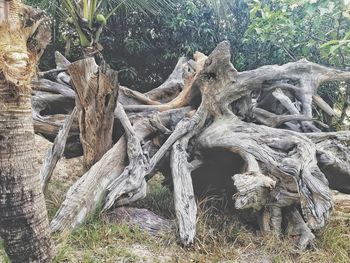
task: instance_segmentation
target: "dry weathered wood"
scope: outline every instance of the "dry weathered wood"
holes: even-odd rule
[[[285,95],[281,89],[277,89],[271,93],[291,114],[296,114],[294,115],[300,114],[299,110],[298,110],[288,96]]]
[[[120,90],[130,99],[131,98],[136,100],[144,104],[151,105],[158,105],[162,103],[155,101],[149,98],[145,95],[137,91],[133,90],[130,89],[126,87],[120,86]],[[126,103],[124,100],[124,104]],[[119,101],[121,101],[120,98]]]
[[[60,94],[66,98],[75,99],[75,92],[69,86],[55,82],[52,81],[47,79],[38,79],[40,80],[36,80],[32,81],[32,86],[33,90],[35,90],[49,92],[53,93]]]
[[[56,137],[60,129],[69,115],[63,114],[54,114],[56,115],[42,116],[34,115],[33,117],[35,134],[36,133],[40,133],[46,135],[48,135],[54,138]],[[70,136],[79,135],[79,127],[78,120],[79,119],[75,118],[70,130]]]
[[[68,71],[72,79],[76,93],[77,93],[76,102],[80,110],[79,124],[80,128],[80,138],[84,151],[84,166],[87,170],[95,163],[109,150],[112,145],[112,133],[114,121],[114,110],[116,106],[119,86],[118,87],[117,72],[112,70],[105,64],[98,66],[95,62],[93,58],[87,58],[73,63],[68,67]]]
[[[43,72],[39,72],[38,75],[39,77],[43,78],[54,73],[58,73],[62,72],[67,71],[67,68],[55,68],[57,69],[48,70]]]
[[[146,231],[152,235],[158,235],[162,233],[169,232],[174,226],[173,222],[162,217],[146,209],[142,209],[131,207],[119,207],[105,213],[103,216],[107,222],[112,223],[122,223],[126,224],[131,227],[137,227],[145,231]]]
[[[197,207],[193,187],[191,176],[191,167],[187,161],[186,144],[182,145],[180,142],[176,142],[173,146],[171,157],[171,166],[174,189],[174,200],[176,215],[178,221],[180,238],[182,243],[187,246],[193,244],[196,231]]]
[[[332,71],[334,78],[349,78],[350,74],[346,72],[341,72],[318,66],[306,61],[301,61],[280,66],[267,66],[253,71],[238,73],[229,62],[228,44],[222,44],[209,56],[196,84],[200,87],[202,95],[202,103],[215,119],[214,123],[201,134],[198,142],[203,148],[222,147],[238,147],[253,155],[263,166],[264,171],[268,170],[269,176],[273,176],[279,179],[271,198],[278,196],[282,200],[277,200],[270,219],[271,223],[277,231],[281,229],[281,207],[288,206],[298,202],[302,207],[305,219],[310,228],[314,229],[322,227],[327,220],[331,209],[331,198],[327,181],[317,166],[316,151],[314,144],[297,134],[290,133],[286,131],[270,130],[266,127],[243,123],[230,112],[228,105],[246,94],[251,90],[263,88],[262,84],[275,78],[279,81],[283,78],[299,79],[302,83],[307,74],[316,75],[315,82],[311,86],[316,89],[319,84],[323,81],[331,79]],[[308,96],[303,97],[303,93],[298,95],[304,107],[302,112],[307,116],[311,116],[308,108],[311,102]],[[301,85],[305,92],[310,91],[310,86]],[[287,195],[283,189],[287,187],[292,194]],[[299,195],[293,197],[293,193],[300,191]],[[192,224],[189,219],[186,223],[189,227]],[[305,74],[300,74],[301,70],[305,70]],[[256,130],[252,135],[250,129]],[[223,114],[228,119],[222,118]],[[281,197],[286,195],[286,199]],[[298,92],[302,93],[301,88]],[[314,192],[314,195],[309,192]]]
[[[284,123],[292,121],[296,121],[309,120],[311,119],[307,117],[299,114],[297,115],[277,115],[260,108],[252,108],[252,113],[255,119],[259,122],[267,126],[272,127],[278,127]]]
[[[43,116],[47,115],[60,114],[66,114],[70,112],[71,112],[75,105],[74,98],[69,98],[64,96],[60,94],[56,94],[48,92],[36,91],[35,90],[32,94],[31,100],[33,111],[39,115]]]
[[[192,62],[185,57],[181,57],[178,61],[173,71],[164,83],[158,87],[148,92],[147,91],[147,96],[151,97],[153,100],[165,103],[171,100],[176,97],[183,88],[185,84],[184,80],[187,75],[193,72]]]
[[[195,74],[191,65],[187,62],[182,62],[181,68],[180,66],[181,71],[176,69],[179,66],[176,66],[174,71],[169,78],[165,83],[169,83],[163,87],[161,86],[154,90],[160,92],[163,88],[164,89],[168,88],[168,86],[173,87],[177,85],[174,83],[179,83],[183,84],[183,88],[179,95],[170,101],[162,104],[154,105],[131,105],[125,106],[125,110],[130,111],[164,111],[185,106],[187,106],[190,102],[198,93],[197,89],[192,88],[192,84],[195,78]],[[203,65],[206,58],[204,54],[198,52],[195,54],[196,66],[196,70],[200,71]],[[153,91],[151,91],[149,95],[151,96]],[[183,74],[179,76],[180,72]],[[181,58],[179,62],[180,64]]]
[[[67,69],[67,67],[71,64],[70,61],[67,60],[60,52],[56,51],[55,52],[55,58],[56,68],[59,69]]]
[[[124,128],[126,139],[127,137],[127,153],[129,162],[128,166],[124,169],[123,173],[107,186],[108,193],[105,199],[103,210],[109,209],[114,203],[116,199],[120,198],[123,194],[129,194],[126,198],[119,200],[119,204],[126,204],[146,196],[146,183],[145,178],[148,167],[148,160],[146,154],[145,154],[141,144],[141,140],[136,133],[129,120],[122,106],[119,102],[116,110],[118,118]]]
[[[332,117],[334,116],[338,117],[336,112],[319,96],[318,95],[314,95],[313,98],[313,102],[319,107],[327,114]]]
[[[53,126],[50,122],[46,122],[46,115],[61,114],[65,114],[71,112],[75,104],[75,92],[70,85],[70,76],[65,73],[63,74],[55,74],[66,70],[71,63],[62,55],[58,52],[55,53],[57,68],[47,72],[41,77],[50,77],[50,79],[57,79],[54,81],[43,78],[38,79],[32,82],[34,91],[32,97],[32,104],[36,113],[34,119],[37,133],[41,133],[53,138],[57,135],[58,128],[61,124]],[[137,92],[124,87],[120,87],[118,97],[118,101],[124,105],[136,105],[140,104],[157,105],[163,102],[170,101],[178,95],[183,87],[184,77],[188,75],[189,68],[191,63],[185,58],[180,58],[179,62],[171,75],[168,79],[166,83],[148,93],[148,95]],[[149,97],[153,95],[153,99]]]
[[[122,173],[126,165],[124,160],[126,159],[126,139],[124,135],[102,158],[71,187],[67,193],[66,198],[51,223],[51,227],[52,231],[60,231],[64,229],[72,229],[82,223],[86,218],[97,206],[104,197],[107,186]],[[178,122],[188,113],[189,109],[185,108],[161,113],[158,115],[164,125],[168,127],[172,126]],[[135,122],[133,126],[136,133],[140,139],[142,139],[149,136],[158,130],[152,126],[148,119],[142,118]]]
[[[184,245],[191,245],[195,236],[196,208],[192,177],[195,170],[206,162],[195,158],[215,149],[222,149],[240,157],[243,163],[242,170],[234,170],[230,176],[235,187],[234,201],[238,209],[254,209],[256,215],[262,219],[262,230],[271,230],[279,235],[284,231],[282,221],[289,216],[288,230],[291,235],[299,235],[298,245],[301,249],[312,244],[314,237],[310,231],[324,227],[332,209],[332,197],[326,177],[334,176],[332,171],[327,172],[329,168],[341,173],[341,178],[350,178],[344,168],[348,169],[349,140],[346,134],[338,133],[326,136],[321,133],[306,134],[274,128],[282,124],[296,131],[320,131],[312,122],[312,103],[318,87],[321,83],[331,80],[345,80],[350,78],[350,72],[332,69],[303,60],[282,65],[271,65],[244,72],[238,72],[231,63],[231,56],[228,42],[223,42],[207,57],[201,54],[195,63],[184,60],[180,60],[173,75],[164,87],[160,87],[145,95],[130,92],[124,89],[121,102],[130,113],[128,117],[123,111],[121,117],[130,144],[128,149],[129,165],[119,164],[117,172],[110,167],[104,168],[98,162],[96,166],[103,171],[97,176],[97,168],[93,167],[68,193],[66,200],[52,223],[54,231],[73,227],[81,222],[103,196],[103,192],[109,184],[105,208],[109,207],[116,201],[118,205],[133,202],[145,194],[145,176],[153,171],[163,158],[171,151],[170,163],[174,186],[175,207],[180,233],[180,238]],[[185,105],[191,105],[197,108],[179,119],[169,117],[168,121],[150,120],[151,112],[176,108]],[[144,152],[146,143],[153,143],[152,133],[156,130],[162,135],[157,138],[160,148],[149,156]],[[112,148],[113,154],[106,154],[100,162],[114,163],[114,158],[127,150],[124,145]],[[163,90],[171,90],[171,96],[177,93],[175,87],[181,85],[181,80],[185,80],[182,91],[177,98],[168,99]],[[245,122],[250,120],[251,113],[262,125]],[[253,93],[259,93],[261,101],[255,102]],[[191,68],[189,75],[183,75],[185,67]],[[294,209],[301,208],[302,214]]]
[[[270,201],[270,204],[276,203],[276,205],[282,207],[292,205],[288,202],[285,202],[281,193],[286,190],[291,193],[299,192],[298,199],[293,201],[299,203],[302,207],[305,218],[310,228],[315,229],[323,227],[327,220],[331,209],[331,195],[328,186],[328,182],[317,166],[316,151],[316,146],[306,138],[296,133],[289,131],[273,129],[263,126],[259,126],[242,122],[236,118],[220,119],[214,123],[205,130],[200,136],[198,142],[203,148],[224,147],[232,147],[239,148],[243,151],[253,155],[258,161],[263,170],[266,171],[266,175],[277,181],[276,186],[270,194],[271,198],[275,202]]]
[[[344,102],[342,108],[341,117],[340,115],[339,123],[343,124],[345,119],[349,117],[347,113],[350,105],[350,84],[349,80],[346,84],[346,90]]]
[[[321,169],[326,176],[329,182],[331,188],[337,190],[341,192],[350,194],[350,131],[344,131],[342,132],[324,133],[320,133],[306,134],[306,136],[314,142],[317,150],[317,156],[319,165]]]
[[[101,159],[92,166],[90,170],[83,175],[73,186],[71,186],[66,195],[66,198],[59,209],[51,223],[51,229],[53,232],[57,231],[61,231],[65,229],[69,230],[74,228],[79,225],[84,221],[91,211],[94,211],[103,196],[103,194],[110,181],[114,178],[115,173],[120,174],[123,170],[125,166],[124,161],[126,157],[125,146],[126,148],[126,142],[125,137],[122,137]]]
[[[200,107],[196,113],[187,120],[185,119],[184,128],[182,122],[179,123],[174,132],[169,138],[175,134],[179,127],[182,131],[186,131],[187,134],[175,142],[172,147],[170,161],[170,165],[172,174],[174,190],[174,198],[175,210],[179,228],[179,233],[182,244],[188,246],[193,244],[196,231],[196,223],[197,209],[191,175],[191,172],[196,169],[196,166],[200,166],[201,164],[200,160],[194,160],[193,163],[189,163],[187,149],[191,138],[198,134],[204,125],[208,113],[206,110]],[[170,141],[168,140],[163,144],[162,148]]]
[[[58,133],[57,137],[55,139],[53,146],[48,151],[46,155],[39,175],[41,179],[41,185],[44,192],[55,168],[57,163],[62,156],[64,151],[69,134],[70,129],[76,116],[78,111],[77,107],[75,107],[72,112],[65,120],[63,125]]]
[[[144,197],[146,193],[146,183],[144,177],[152,172],[155,167],[174,142],[178,139],[185,133],[191,130],[195,126],[197,122],[192,120],[199,120],[204,119],[202,115],[196,117],[190,120],[185,120],[178,124],[174,132],[155,155],[149,160],[144,156],[140,142],[132,128],[124,111],[120,104],[117,110],[128,139],[128,149],[129,165],[122,174],[113,182],[109,185],[107,190],[109,191],[104,206],[104,211],[113,205],[114,201],[124,194],[129,193],[128,197],[117,202],[120,204],[126,204]],[[192,96],[192,84],[195,79],[195,75],[186,78],[184,88],[177,98],[168,103],[152,106],[152,110],[156,109],[153,107],[164,106],[163,108],[157,108],[157,110],[162,111],[179,107],[187,103]],[[202,54],[197,54],[197,59],[196,59],[198,70],[201,70],[206,57]]]
[[[297,209],[294,207],[288,209],[286,217],[288,223],[287,228],[287,234],[293,237],[297,237],[297,246],[298,248],[303,250],[304,249],[308,246],[314,247],[315,246],[314,242],[315,236],[307,225]]]
[[[237,192],[234,196],[235,206],[236,209],[245,209],[252,208],[256,210],[260,210],[268,203],[269,197],[269,191],[275,188],[276,182],[272,179],[262,174],[260,170],[254,171],[249,170],[243,174],[235,174],[233,177],[234,184],[236,188]]]
[[[160,99],[162,101],[166,98],[171,98],[178,88],[183,82],[183,75],[187,70],[183,69],[187,63],[186,59],[182,58],[179,61],[173,72],[169,78],[166,84],[163,85],[146,94],[151,100]],[[179,120],[179,117],[183,117],[183,114],[189,110],[187,109],[183,109],[181,110],[172,112],[171,111],[160,118],[163,119],[162,123],[166,123],[171,126],[175,126]],[[88,174],[87,172],[86,179],[82,180],[78,187],[80,192],[85,191],[82,195],[86,195],[85,188],[89,188],[98,181],[98,177],[96,180],[96,176],[93,172]],[[101,198],[106,186],[103,182],[98,182],[98,184],[102,184],[100,190],[95,194],[87,196],[79,196],[75,198],[85,198],[91,202],[95,202]],[[112,169],[108,166],[103,169],[107,171],[106,173],[102,172],[101,173],[99,178],[106,178],[105,180],[111,182],[112,178],[110,174]],[[67,203],[68,208],[64,209],[62,212],[63,216],[68,216],[64,213],[71,213],[70,209],[71,201],[69,194],[67,194],[67,199],[70,199]],[[155,126],[157,128],[164,126],[163,124],[159,125],[159,118],[155,115],[156,119],[151,119],[151,127]],[[118,101],[122,101],[125,103],[130,103],[130,101],[126,100],[125,97],[120,96]],[[80,209],[85,209],[85,206],[79,206],[74,208],[73,214]],[[120,170],[116,170],[118,171],[114,174],[114,178],[118,178],[120,174]],[[96,204],[95,203],[88,207],[88,212],[94,208]],[[144,189],[145,185],[144,183],[134,189]],[[138,124],[145,129],[146,134],[151,129],[141,126],[144,124]],[[126,200],[119,200],[118,203],[120,204]],[[121,145],[119,151],[124,150]],[[116,158],[120,158],[123,156],[117,156]],[[67,220],[77,220],[72,218]],[[60,227],[59,225],[58,227],[53,227],[59,229]],[[96,200],[95,196],[98,196]],[[61,222],[57,223],[61,225]],[[131,195],[134,197],[136,195]],[[123,88],[121,91],[123,92]],[[55,224],[53,221],[53,225]]]
[[[165,82],[157,88],[153,89],[145,94],[142,94],[149,100],[158,102],[162,103],[166,103],[174,99],[180,93],[184,86],[184,78],[193,71],[191,67],[192,63],[182,56],[178,61],[173,71]],[[129,95],[129,89],[125,89],[121,88],[119,93],[118,100],[124,107],[127,112],[127,106],[133,107],[139,105],[140,105],[140,100]],[[153,104],[145,103],[151,105]]]

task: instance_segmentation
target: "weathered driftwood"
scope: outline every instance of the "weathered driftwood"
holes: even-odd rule
[[[328,105],[321,97],[317,95],[313,95],[313,102],[321,109],[327,114],[332,117],[335,116],[339,117],[338,116],[338,115],[333,109],[333,108]]]
[[[98,67],[93,58],[87,58],[73,63],[68,66],[68,71],[71,77],[76,93],[76,103],[80,110],[79,122],[80,132],[80,139],[83,146],[84,154],[84,166],[87,170],[102,157],[112,146],[112,135],[114,120],[114,110],[116,106],[119,86],[118,83],[117,72],[110,69],[107,64],[103,63]]]
[[[99,161],[71,187],[67,194],[66,199],[63,203],[60,209],[51,223],[51,227],[53,231],[58,231],[64,229],[70,229],[80,224],[86,217],[90,213],[97,207],[99,201],[103,200],[108,185],[118,178],[125,167],[126,151],[126,139],[124,135]],[[141,140],[152,135],[158,136],[157,131],[172,130],[182,118],[183,119],[191,109],[187,107],[156,114],[149,112],[143,114],[139,113],[128,116],[132,122],[134,131]],[[152,100],[168,101],[179,93],[184,84],[184,78],[189,71],[187,59],[181,57],[173,72],[168,79],[166,83],[143,95]],[[127,92],[125,93],[125,89],[121,89],[118,99],[120,103],[137,105],[141,102],[132,97],[127,97]],[[135,191],[137,191],[138,186],[136,186]]]
[[[118,105],[117,111],[121,122],[125,130],[128,141],[128,148],[127,148],[129,164],[121,175],[110,184],[107,189],[108,193],[105,200],[104,210],[110,208],[119,197],[126,193],[129,193],[130,197],[122,200],[118,200],[118,205],[126,204],[140,199],[146,195],[146,185],[145,176],[152,172],[157,164],[164,156],[167,151],[175,141],[181,137],[185,132],[189,131],[192,123],[187,123],[187,121],[181,121],[176,127],[174,132],[154,156],[148,160],[142,150],[141,143],[132,127],[130,122],[122,106],[123,105]],[[187,104],[193,97],[193,92],[191,92],[191,88],[192,84],[195,79],[195,74],[185,76],[184,86],[182,91],[176,98],[165,104],[160,104],[163,108],[157,108],[158,111],[164,111],[180,107]],[[200,53],[197,53],[196,60],[198,69],[203,66],[206,56]],[[155,105],[146,110],[153,110],[160,105]],[[185,125],[184,129],[181,128]]]
[[[146,231],[152,235],[160,235],[163,233],[168,232],[174,227],[174,223],[170,220],[164,218],[146,209],[142,209],[131,207],[119,207],[111,210],[104,214],[104,218],[106,222],[113,223],[121,223],[126,224],[131,227],[136,227],[142,230]]]
[[[78,107],[75,107],[70,115],[66,119],[57,136],[52,147],[48,151],[46,155],[44,160],[43,165],[40,171],[41,185],[45,193],[45,190],[54,170],[57,163],[62,156],[64,152],[70,129],[76,116],[78,111]]]
[[[320,133],[306,134],[307,137],[316,145],[317,153],[318,164],[323,173],[325,174],[329,182],[331,188],[339,191],[345,193],[350,194],[350,132],[334,132],[332,133]]]
[[[69,115],[63,114],[53,114],[55,115],[51,115],[45,116],[35,115],[33,116],[34,126],[35,133],[39,133],[55,138],[57,135],[60,129]],[[71,136],[75,135],[79,135],[79,127],[78,120],[79,119],[75,118],[71,127],[69,135]]]
[[[151,111],[149,110],[163,111],[181,107],[186,106],[190,103],[193,98],[200,92],[196,89],[192,89],[192,85],[195,78],[195,72],[190,70],[192,65],[187,62],[187,67],[189,69],[185,77],[183,72],[179,77],[178,67],[175,67],[175,71],[173,73],[165,83],[166,85],[158,87],[158,93],[159,90],[173,88],[180,84],[183,84],[183,87],[179,95],[172,99],[171,101],[160,104],[146,105],[128,105],[124,107],[128,111]],[[196,70],[200,70],[206,58],[204,54],[198,52],[195,54],[196,66]],[[180,64],[180,70],[184,66]],[[182,62],[183,59],[180,59],[179,63]]]
[[[119,176],[107,187],[108,193],[105,199],[104,210],[108,209],[113,205],[115,200],[126,194],[130,195],[124,199],[118,200],[120,205],[129,203],[145,197],[147,188],[146,187],[145,175],[148,168],[148,162],[146,154],[142,147],[141,140],[136,133],[129,120],[121,104],[118,104],[116,111],[117,116],[124,128],[126,139],[127,137],[127,154],[129,162],[128,166],[124,169],[123,173]]]
[[[66,198],[51,223],[51,231],[57,231],[74,228],[82,223],[86,218],[98,205],[101,201],[106,188],[113,177],[114,173],[120,174],[123,170],[125,166],[124,161],[126,157],[125,146],[126,148],[126,142],[125,137],[122,137],[113,147],[80,178],[77,181],[69,190],[66,195]]]
[[[38,73],[40,78],[33,81],[32,83],[34,91],[32,95],[32,104],[34,111],[35,129],[36,133],[40,133],[53,140],[57,135],[62,123],[52,123],[55,114],[61,114],[65,115],[71,112],[74,108],[76,95],[71,82],[71,77],[67,74],[68,68],[71,64],[61,53],[55,52],[55,60],[57,65],[56,69]],[[176,97],[181,91],[184,85],[184,79],[186,74],[191,74],[191,68],[190,64],[186,58],[180,58],[174,70],[165,83],[146,94],[142,94],[136,91],[128,89],[127,87],[119,87],[118,101],[124,105],[136,106],[140,104],[155,105],[170,101]],[[71,137],[76,135],[76,131],[69,136]],[[73,126],[78,125],[74,120]]]
[[[75,105],[75,103],[74,98],[67,97],[63,95],[59,94],[55,94],[50,92],[37,91],[34,91],[32,94],[31,101],[33,110],[35,114],[42,116],[58,114],[66,114],[70,112],[71,112]]]
[[[74,90],[71,89],[70,86],[56,82],[46,79],[40,79],[32,81],[32,84],[33,90],[55,93],[56,94],[60,94],[66,98],[75,99],[75,94]]]
[[[243,122],[235,118],[224,118],[215,122],[204,131],[200,136],[197,142],[199,147],[208,148],[238,148],[242,152],[250,155],[258,162],[260,169],[252,175],[247,176],[247,180],[254,180],[256,186],[248,191],[234,180],[242,180],[242,175],[235,175],[233,178],[238,191],[235,197],[236,208],[241,209],[253,208],[259,210],[267,206],[275,210],[280,210],[284,207],[288,207],[296,205],[300,205],[305,219],[308,225],[312,229],[318,229],[324,226],[329,216],[332,207],[330,191],[328,187],[328,182],[325,177],[317,166],[316,149],[315,145],[305,137],[290,131],[272,129],[268,127]],[[273,230],[280,232],[282,220],[282,214],[274,212],[270,216],[270,224]],[[255,176],[255,180],[250,177]],[[266,179],[266,175],[270,180]]]
[[[334,188],[345,191],[349,190],[349,132],[333,133],[322,133],[312,117],[312,103],[316,104],[329,115],[334,114],[317,95],[317,89],[321,83],[332,80],[350,80],[350,72],[328,68],[305,60],[280,65],[271,65],[239,73],[230,62],[229,42],[222,42],[208,57],[198,53],[193,61],[181,59],[166,84],[146,94],[139,94],[122,87],[120,101],[128,115],[121,109],[116,109],[127,134],[70,189],[62,206],[51,224],[54,231],[77,226],[96,206],[99,200],[103,201],[106,209],[115,204],[126,204],[143,197],[145,193],[145,181],[170,151],[171,174],[173,178],[175,206],[181,241],[186,245],[193,243],[195,235],[196,207],[192,176],[205,164],[206,159],[201,159],[206,153],[220,149],[240,158],[239,169],[226,173],[232,182],[233,201],[237,209],[253,209],[260,218],[262,231],[275,231],[278,235],[283,232],[283,218],[287,223],[287,233],[297,236],[297,245],[301,248],[314,244],[312,231],[323,227],[329,218],[332,208],[332,198],[328,183]],[[177,111],[173,109],[191,104],[194,110],[184,109]],[[159,112],[159,118],[154,118],[154,112]],[[128,165],[123,161],[128,156]],[[127,148],[125,142],[126,137],[129,143]],[[107,199],[103,199],[107,189]],[[148,146],[156,151],[149,151]],[[179,92],[178,87],[184,87]]]
[[[102,158],[71,187],[67,193],[66,198],[61,207],[55,216],[51,223],[51,227],[52,231],[59,231],[65,229],[71,229],[82,223],[86,218],[97,206],[101,201],[102,203],[108,185],[122,173],[126,165],[125,160],[127,156],[126,153],[126,139],[124,135]],[[141,140],[154,134],[159,130],[153,126],[149,118],[139,118],[134,123],[133,127],[136,133]],[[183,108],[162,113],[159,114],[159,119],[161,120],[162,124],[168,127],[181,120],[189,110],[188,108]]]

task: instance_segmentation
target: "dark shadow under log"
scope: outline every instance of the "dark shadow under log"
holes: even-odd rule
[[[234,185],[232,179],[233,174],[241,173],[244,168],[245,164],[244,160],[237,154],[223,148],[212,148],[210,149],[203,149],[201,157],[202,161],[202,165],[197,169],[192,172],[192,178],[195,195],[200,198],[213,195],[226,197],[228,206],[232,204],[232,196],[234,192]]]

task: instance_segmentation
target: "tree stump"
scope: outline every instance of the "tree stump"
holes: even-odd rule
[[[80,111],[79,125],[80,129],[80,140],[82,144],[84,153],[84,166],[87,170],[103,156],[112,146],[112,135],[114,120],[114,111],[116,106],[119,86],[118,83],[117,72],[110,69],[107,64],[103,63],[99,67],[95,62],[93,58],[87,58],[71,64],[68,68],[76,94],[76,103]]]

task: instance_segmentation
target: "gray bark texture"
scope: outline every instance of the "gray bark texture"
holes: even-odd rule
[[[297,246],[302,249],[314,244],[314,231],[323,228],[329,219],[333,208],[331,188],[350,193],[350,173],[349,160],[350,131],[326,132],[330,127],[313,117],[313,106],[331,117],[337,114],[317,93],[318,87],[325,82],[335,80],[344,81],[350,79],[350,72],[326,67],[310,62],[305,59],[281,65],[270,65],[239,73],[231,63],[230,44],[222,41],[209,56],[197,52],[192,60],[180,58],[173,72],[163,85],[145,94],[123,87],[119,89],[118,104],[115,108],[114,116],[121,124],[123,136],[115,136],[116,144],[105,154],[71,187],[60,209],[51,223],[52,231],[76,228],[97,206],[98,202],[103,202],[103,211],[137,201],[147,194],[147,181],[166,164],[170,164],[167,170],[172,178],[176,214],[181,242],[187,246],[194,242],[196,233],[197,199],[196,190],[201,183],[205,185],[205,179],[194,179],[194,175],[208,176],[215,181],[223,180],[218,174],[225,174],[232,204],[236,210],[250,210],[258,219],[262,231],[271,231],[279,235],[283,233],[297,237]],[[204,169],[207,164],[219,159],[228,162],[212,174]],[[69,70],[72,78],[80,78],[79,73]],[[67,97],[72,95],[52,89],[51,91]],[[41,92],[49,89],[42,87]]]

